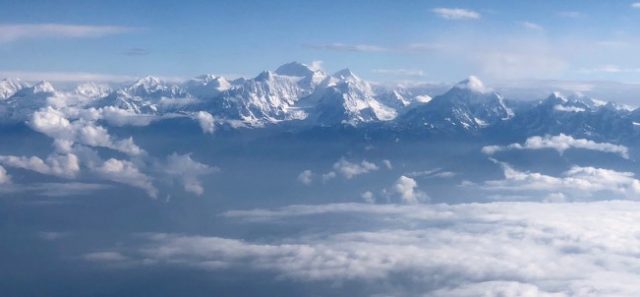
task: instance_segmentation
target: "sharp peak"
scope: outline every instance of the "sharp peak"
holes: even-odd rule
[[[333,77],[341,78],[341,79],[353,77],[351,78],[359,78],[348,68],[344,68],[334,73]]]

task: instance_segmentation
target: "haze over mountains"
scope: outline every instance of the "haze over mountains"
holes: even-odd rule
[[[640,134],[640,111],[627,106],[574,94],[567,97],[557,92],[536,101],[524,101],[505,97],[486,86],[477,77],[471,76],[443,92],[443,86],[423,85],[388,87],[365,81],[346,68],[331,75],[298,62],[292,62],[279,67],[274,71],[264,71],[253,78],[229,80],[219,76],[203,75],[180,83],[164,81],[150,75],[123,87],[114,88],[94,83],[84,83],[69,91],[56,90],[51,83],[44,81],[33,84],[16,79],[5,79],[0,82],[0,118],[4,123],[29,121],[35,111],[49,106],[64,113],[68,117],[86,117],[87,112],[110,125],[143,125],[169,118],[188,117],[201,120],[204,113],[212,116],[213,126],[246,127],[265,127],[281,125],[292,127],[335,127],[344,126],[396,130],[409,130],[413,132],[437,134],[463,134],[474,135],[509,132],[522,136],[563,133],[599,139],[628,140],[637,138]]]

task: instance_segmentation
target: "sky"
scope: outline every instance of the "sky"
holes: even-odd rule
[[[473,74],[493,83],[528,80],[603,81],[640,83],[640,62],[636,58],[640,48],[640,2],[626,1],[361,1],[157,1],[37,1],[0,0],[0,76],[15,76],[27,79],[47,79],[57,81],[84,80],[122,81],[149,74],[178,79],[209,73],[232,77],[257,75],[261,71],[292,61],[317,65],[331,72],[347,67],[364,78],[374,81],[401,81],[454,82]]]

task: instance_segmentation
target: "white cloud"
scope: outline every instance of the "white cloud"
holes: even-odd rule
[[[524,28],[532,30],[541,31],[545,29],[540,25],[532,22],[526,21],[522,22],[521,23],[521,24]]]
[[[325,183],[331,180],[332,179],[333,179],[338,175],[333,171],[331,171],[322,175],[322,179],[323,183]]]
[[[200,111],[195,114],[195,118],[198,122],[203,132],[206,133],[212,134],[214,132],[215,128],[215,124],[214,117],[209,113],[205,111]]]
[[[640,9],[640,2],[635,2],[631,4],[632,9],[633,8]]]
[[[330,219],[343,224],[312,224],[314,233],[300,233],[298,229],[283,239],[268,239],[257,242],[211,236],[164,234],[141,235],[143,246],[121,247],[112,251],[104,250],[118,255],[96,258],[116,261],[125,260],[142,265],[180,265],[197,269],[225,272],[225,269],[273,273],[276,280],[289,279],[305,282],[319,282],[343,283],[351,281],[365,281],[370,291],[384,296],[429,296],[638,296],[640,292],[640,277],[637,272],[640,240],[636,234],[640,233],[640,203],[616,201],[588,203],[501,203],[444,205],[405,205],[340,204],[293,206],[272,210],[255,210],[233,218],[252,222],[256,215],[279,213],[278,219],[286,219],[288,224],[296,224],[313,218],[315,223]],[[355,215],[365,221],[361,224],[348,224]],[[272,222],[260,220],[261,227]],[[282,226],[283,222],[273,222],[274,226]]]
[[[0,185],[4,185],[12,183],[11,182],[11,177],[7,172],[4,167],[0,166]]]
[[[132,32],[137,29],[133,28],[120,26],[103,26],[81,25],[57,24],[51,23],[49,24],[4,24],[0,25],[0,43],[12,42],[24,39],[51,38],[93,38]]]
[[[581,107],[571,106],[555,105],[554,108],[555,111],[568,112],[584,112],[587,110]]]
[[[113,140],[105,127],[97,126],[94,122],[81,119],[69,120],[63,112],[48,106],[37,111],[33,114],[29,124],[33,130],[44,134],[56,140],[59,144],[63,143],[66,145],[58,147],[62,149],[68,149],[76,142],[90,146],[107,148],[135,156],[144,154],[144,151],[134,143],[132,138],[121,140]]]
[[[117,252],[108,251],[104,252],[94,252],[85,254],[83,257],[85,260],[97,262],[119,262],[127,260],[127,257],[126,257],[119,253]]]
[[[367,191],[363,193],[362,192],[361,196],[364,201],[371,204],[376,202],[374,194],[370,191]]]
[[[297,180],[303,184],[305,185],[309,185],[312,183],[313,179],[313,174],[311,170],[304,170],[298,175]]]
[[[557,177],[535,172],[525,172],[516,170],[506,163],[499,163],[503,167],[504,179],[500,180],[492,180],[484,182],[484,188],[488,190],[504,192],[504,191],[517,192],[536,191],[540,192],[555,193],[560,193],[564,195],[570,195],[576,199],[583,199],[604,193],[609,193],[605,196],[607,199],[620,198],[636,199],[640,193],[640,180],[636,179],[634,173],[630,172],[621,172],[613,170],[600,168],[573,166],[559,177]]]
[[[475,20],[480,18],[482,16],[477,12],[472,10],[457,8],[436,8],[431,11],[444,19],[453,20]]]
[[[170,175],[179,178],[182,182],[185,191],[193,193],[197,195],[201,195],[204,193],[204,189],[200,180],[200,176],[208,175],[219,170],[215,167],[214,167],[194,161],[189,154],[181,155],[174,153],[167,157],[167,163],[165,167],[165,172]]]
[[[482,147],[482,152],[486,154],[491,155],[501,151],[516,150],[530,150],[553,149],[562,154],[569,149],[582,149],[598,151],[617,154],[626,159],[629,158],[628,148],[626,146],[603,142],[601,143],[586,139],[576,139],[569,135],[561,134],[554,136],[534,136],[527,139],[524,144],[515,143],[505,146],[499,146],[495,145]]]
[[[105,179],[135,187],[145,190],[148,195],[153,198],[157,198],[157,190],[151,182],[150,178],[141,172],[135,164],[129,161],[112,158],[93,168],[92,168],[98,175]]]
[[[417,190],[418,184],[414,179],[404,176],[400,176],[393,186],[393,191],[398,194],[402,203],[409,204],[416,204],[422,202],[429,197],[423,192]]]
[[[375,164],[364,160],[360,163],[354,163],[350,162],[343,158],[342,158],[333,165],[334,170],[345,178],[350,179],[359,175],[365,174],[374,171],[378,170],[380,168]]]
[[[311,62],[309,66],[310,68],[311,69],[315,71],[322,71],[323,69],[323,61],[319,60],[315,60]]]
[[[74,178],[80,171],[80,163],[78,158],[75,154],[70,153],[66,154],[53,154],[49,156],[44,160],[36,156],[27,157],[23,156],[0,155],[0,163],[6,166],[20,168],[36,172],[47,175],[52,175],[67,178]]]
[[[393,169],[393,168],[392,164],[390,160],[384,159],[386,160],[382,160],[382,164],[389,170]]]

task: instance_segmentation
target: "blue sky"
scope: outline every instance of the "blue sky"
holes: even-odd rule
[[[289,1],[19,1],[0,0],[0,75],[66,80],[89,77],[111,81],[150,74],[168,77],[190,77],[204,73],[252,76],[265,69],[273,69],[286,62],[295,60],[307,63],[322,61],[322,67],[330,72],[348,67],[365,78],[376,81],[456,81],[473,73],[490,82],[533,79],[576,80],[608,80],[624,82],[640,82],[640,61],[636,58],[640,48],[640,4],[629,1]]]

